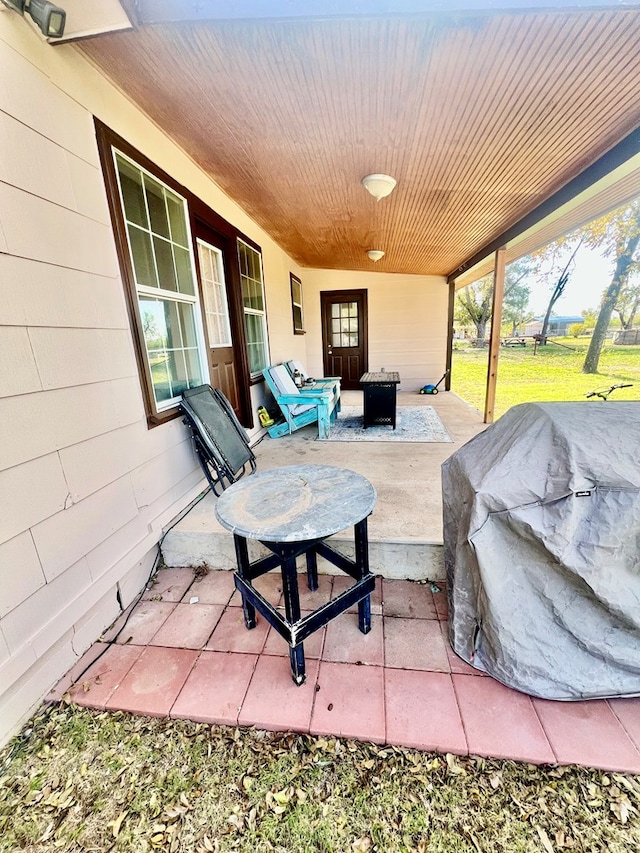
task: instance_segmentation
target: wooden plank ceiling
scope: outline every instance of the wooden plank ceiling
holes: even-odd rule
[[[233,21],[150,25],[77,43],[79,48],[199,164],[232,197],[301,265],[361,271],[375,269],[365,251],[374,248],[387,252],[375,271],[446,275],[565,184],[640,125],[640,10],[616,10],[444,15],[308,21]],[[391,196],[377,203],[360,185],[361,177],[373,172],[391,173],[399,183]]]

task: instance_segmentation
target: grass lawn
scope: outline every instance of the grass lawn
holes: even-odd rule
[[[502,414],[512,406],[523,402],[564,401],[584,400],[587,392],[622,383],[633,382],[635,387],[617,390],[611,395],[610,400],[640,400],[640,346],[613,346],[607,342],[600,359],[599,373],[595,375],[582,374],[581,369],[588,346],[588,339],[558,338],[557,342],[566,346],[551,344],[538,348],[535,357],[533,344],[528,341],[526,347],[500,348],[496,402],[496,416]],[[482,412],[484,408],[488,349],[454,349],[452,371],[452,390]]]
[[[553,853],[557,851],[617,853],[640,850],[640,777],[576,768],[536,767],[512,762],[438,755],[340,740],[227,728],[101,712],[64,705],[43,710],[0,755],[0,851],[176,851],[200,853],[230,850],[337,853]]]

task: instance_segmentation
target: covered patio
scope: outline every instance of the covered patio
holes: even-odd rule
[[[425,2],[317,4],[311,9],[286,2],[230,4],[184,0],[65,0],[66,34],[47,39],[23,3],[0,4],[0,50],[6,83],[0,94],[0,285],[4,315],[0,327],[0,412],[8,437],[0,445],[0,500],[4,508],[0,538],[0,743],[12,738],[69,668],[77,675],[105,645],[95,639],[132,609],[155,567],[159,542],[167,565],[125,629],[94,671],[83,673],[73,699],[148,713],[212,714],[207,684],[227,682],[230,693],[215,716],[233,723],[334,731],[359,737],[546,761],[569,760],[638,770],[638,702],[562,706],[556,735],[540,704],[458,667],[445,645],[439,465],[449,453],[483,427],[483,418],[449,393],[423,399],[415,392],[451,367],[455,290],[494,268],[497,294],[505,264],[640,192],[640,14],[638,2],[495,2]],[[333,634],[351,623],[346,615],[317,637],[315,677],[291,696],[292,718],[266,696],[281,653],[265,633],[236,631],[237,602],[231,598],[232,538],[214,526],[210,496],[198,501],[205,484],[179,412],[181,391],[207,382],[223,389],[254,443],[260,470],[304,460],[352,467],[373,481],[379,497],[370,532],[373,570],[383,578],[366,649]],[[256,410],[269,402],[261,370],[286,359],[299,359],[312,376],[341,375],[348,393],[367,370],[399,372],[401,405],[434,405],[453,440],[442,444],[317,443],[310,428],[274,442],[263,436]],[[364,177],[390,175],[396,189],[379,202],[367,192]],[[561,751],[580,730],[591,751]],[[226,641],[214,649],[211,638],[227,623]],[[334,593],[340,583],[326,576],[320,594]],[[490,373],[495,381],[498,353],[494,335]],[[497,739],[476,738],[490,723]],[[335,305],[346,327],[332,328]],[[270,722],[262,712],[270,706],[281,715]],[[215,667],[234,662],[222,680]]]

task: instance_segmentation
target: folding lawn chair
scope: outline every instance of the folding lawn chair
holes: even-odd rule
[[[219,389],[214,389],[209,385],[202,385],[183,392],[181,406],[184,417],[183,421],[190,429],[195,451],[204,473],[215,495],[219,495],[218,487],[223,490],[246,473],[253,473],[256,469],[256,460],[244,429],[239,422],[228,400]]]

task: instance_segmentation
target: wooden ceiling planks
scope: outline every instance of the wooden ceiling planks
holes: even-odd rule
[[[365,250],[379,247],[386,252],[376,271],[446,275],[593,162],[640,124],[640,10],[593,11],[558,13],[393,17],[350,20],[208,23],[151,26],[89,40],[78,46],[227,192],[243,206],[294,259],[306,266],[346,269],[372,269]],[[377,203],[359,184],[365,174],[378,171],[394,174],[399,184],[390,197]]]

